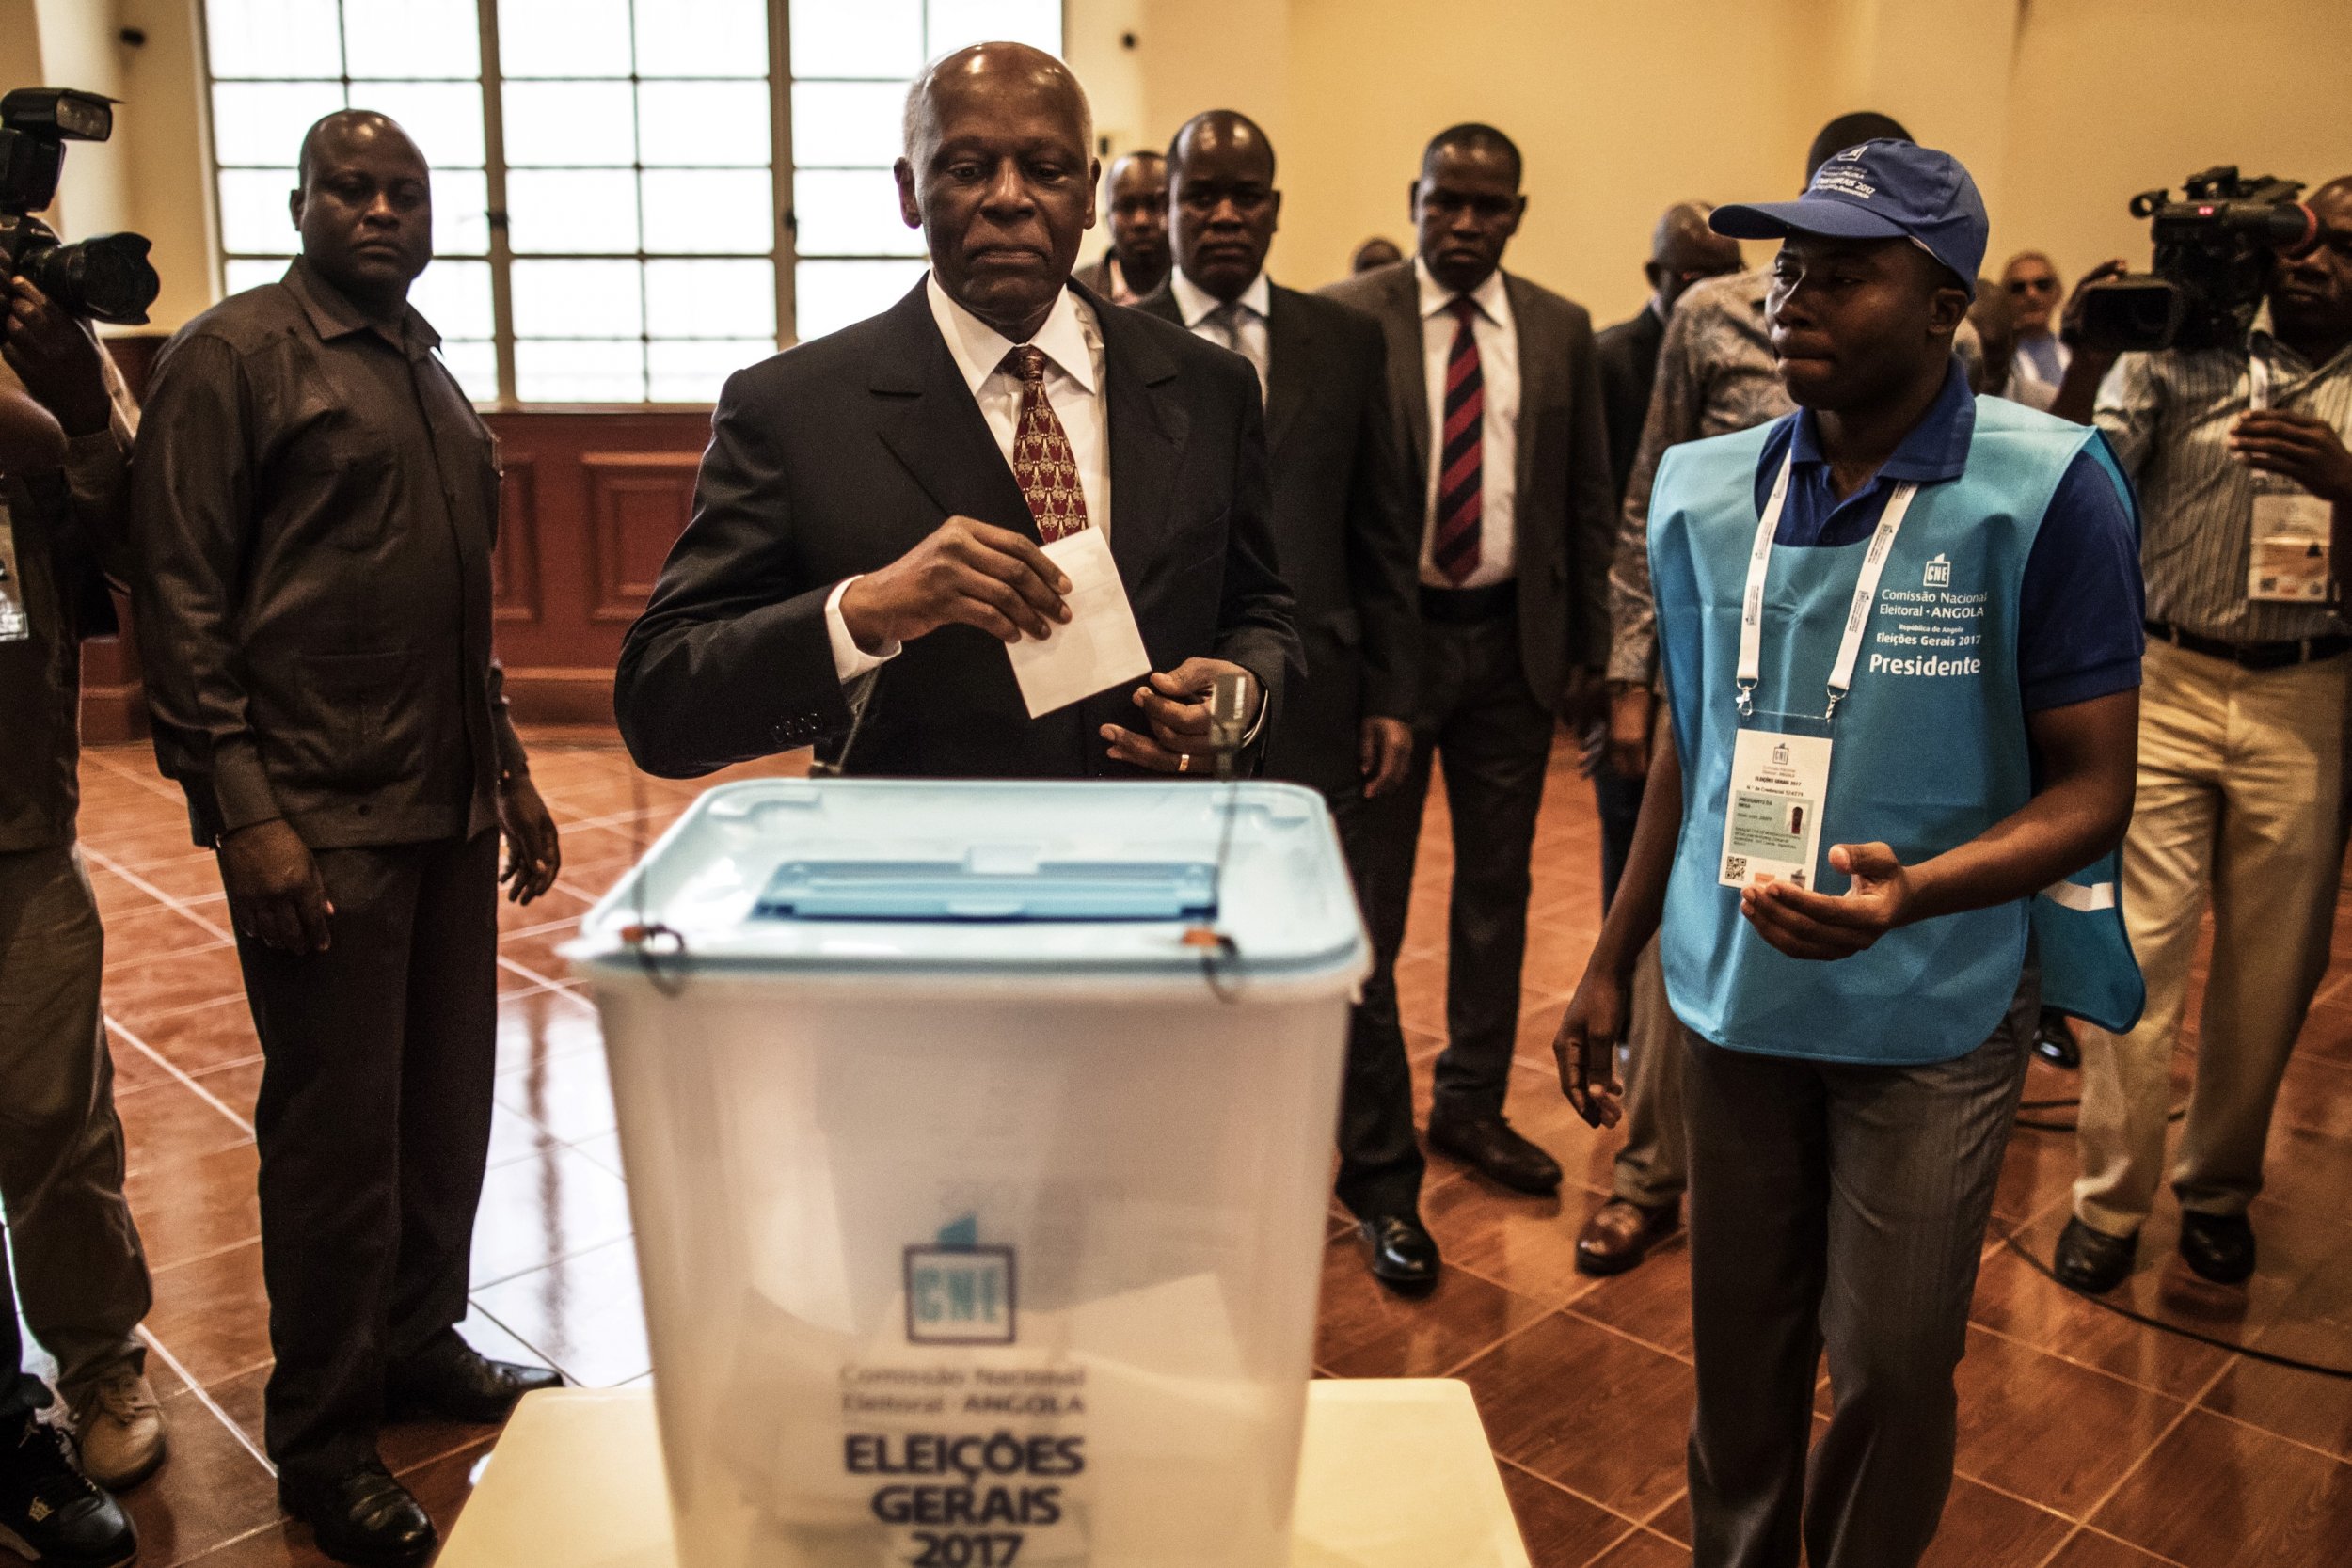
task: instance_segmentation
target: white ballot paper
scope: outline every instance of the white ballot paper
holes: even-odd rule
[[[1150,661],[1104,532],[1089,526],[1042,548],[1073,583],[1064,597],[1073,614],[1068,624],[1054,624],[1047,641],[1026,639],[1007,648],[1030,716],[1037,718],[1128,680],[1139,680],[1150,673]]]

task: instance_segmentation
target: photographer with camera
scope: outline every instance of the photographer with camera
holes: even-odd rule
[[[152,1302],[145,1257],[122,1188],[126,1152],[100,1005],[103,933],[76,841],[80,641],[115,630],[103,572],[119,563],[124,473],[136,411],[95,337],[24,277],[0,276],[0,1199],[5,1199],[14,1272],[0,1262],[0,1543],[24,1545],[40,1562],[102,1565],[128,1561],[136,1549],[133,1527],[107,1491],[142,1481],[164,1458],[164,1426],[135,1330]],[[53,1402],[49,1389],[24,1370],[17,1314],[21,1299],[25,1325],[56,1360],[67,1419],[44,1424],[35,1415]],[[79,1462],[66,1439],[78,1432]]]
[[[2280,1079],[2328,958],[2344,840],[2341,803],[2352,632],[2342,610],[2332,551],[2352,506],[2352,177],[2334,181],[2299,208],[2286,182],[2238,182],[2231,169],[2193,180],[2190,204],[2134,206],[2156,220],[2157,276],[2119,278],[2120,261],[2092,273],[2067,309],[2074,352],[2055,413],[2098,424],[2140,491],[2149,627],[2135,812],[2124,855],[2124,913],[2148,985],[2148,1008],[2128,1035],[2087,1031],[2075,1212],[2056,1247],[2056,1273],[2074,1289],[2103,1293],[2127,1276],[2162,1174],[2172,1060],[2203,908],[2210,897],[2217,921],[2193,1091],[2171,1181],[2183,1210],[2178,1249],[2197,1275],[2225,1284],[2246,1280],[2257,1262],[2248,1207],[2262,1187],[2264,1149]],[[2171,343],[2154,352],[2114,352],[2153,335]]]

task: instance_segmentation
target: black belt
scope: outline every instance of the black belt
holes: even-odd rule
[[[2152,620],[2144,624],[2149,636],[2190,652],[2233,663],[2248,670],[2266,672],[2335,657],[2352,651],[2352,635],[2335,634],[2306,639],[2247,642],[2233,642],[2190,632],[2167,623]]]
[[[1466,625],[1486,623],[1513,612],[1517,606],[1517,588],[1515,579],[1482,587],[1466,589],[1446,589],[1422,586],[1418,590],[1422,619],[1435,624]]]

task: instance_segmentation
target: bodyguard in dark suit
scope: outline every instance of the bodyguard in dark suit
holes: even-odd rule
[[[1391,962],[1402,936],[1432,752],[1442,753],[1454,842],[1447,1011],[1449,1046],[1438,1061],[1429,1141],[1511,1188],[1541,1194],[1558,1187],[1558,1163],[1510,1128],[1502,1116],[1518,1020],[1533,841],[1557,712],[1586,702],[1607,657],[1606,591],[1613,535],[1610,478],[1591,325],[1584,309],[1501,269],[1502,256],[1525,210],[1519,153],[1508,138],[1489,126],[1460,125],[1432,140],[1410,197],[1419,237],[1416,259],[1330,285],[1327,294],[1375,315],[1386,332],[1391,408],[1424,516],[1419,579],[1425,629],[1414,767],[1395,797],[1373,802],[1375,851],[1387,864],[1369,879],[1377,969],[1363,1006],[1385,1032],[1397,1030]]]
[[[1275,535],[1285,576],[1295,591],[1305,661],[1303,678],[1286,690],[1281,727],[1269,742],[1266,772],[1321,789],[1329,803],[1359,884],[1378,861],[1364,852],[1367,802],[1395,790],[1409,768],[1420,651],[1416,587],[1420,512],[1407,487],[1386,401],[1386,348],[1378,323],[1342,305],[1272,284],[1263,270],[1281,205],[1271,146],[1256,124],[1232,111],[1213,111],[1191,119],[1170,144],[1168,198],[1177,271],[1140,306],[1246,357],[1265,386]],[[1438,1257],[1417,1213],[1422,1162],[1413,1131],[1409,1065],[1394,1031],[1355,1030],[1342,1118],[1339,1195],[1357,1216],[1374,1275],[1401,1289],[1433,1283]]]
[[[1743,260],[1738,244],[1708,228],[1706,203],[1684,202],[1667,209],[1654,230],[1650,257],[1643,270],[1653,293],[1637,316],[1598,332],[1596,341],[1615,509],[1621,509],[1647,414],[1668,316],[1683,292],[1697,281],[1740,271]],[[1638,817],[1646,756],[1608,752],[1604,724],[1597,721],[1587,735],[1587,751],[1601,826],[1603,908],[1613,899]]]
[[[557,838],[507,713],[491,645],[490,570],[500,478],[489,436],[433,349],[439,340],[405,298],[431,254],[430,174],[411,140],[381,115],[346,110],[306,135],[292,209],[304,249],[282,281],[236,295],[183,326],[160,357],[132,463],[134,579],[159,764],[186,792],[199,841],[216,849],[265,1068],[256,1108],[262,1253],[275,1363],[265,1394],[265,1438],[284,1502],[341,1561],[421,1563],[436,1546],[433,1523],[378,1459],[377,1427],[387,1417],[492,1421],[554,1373],[485,1361],[457,1335],[493,1109],[500,830],[518,900],[544,894],[558,871]]]
[[[1246,673],[1253,741],[1261,741],[1296,654],[1289,594],[1275,570],[1259,388],[1246,363],[1154,317],[1115,307],[1068,281],[1079,241],[1095,212],[1090,118],[1082,90],[1058,60],[1025,46],[984,43],[939,61],[911,92],[907,155],[897,166],[903,220],[925,230],[933,266],[928,278],[890,311],[738,373],[722,393],[690,523],[622,651],[615,710],[633,756],[651,771],[678,777],[815,742],[820,757],[853,773],[1054,777],[1202,771],[1210,763],[1206,694],[1218,673]],[[1066,579],[1039,546],[1090,527],[1104,530],[1154,671],[1151,679],[1031,719],[1002,645],[1044,635],[1066,615]]]

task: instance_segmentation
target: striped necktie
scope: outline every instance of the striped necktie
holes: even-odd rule
[[[1481,558],[1484,395],[1481,361],[1472,325],[1480,309],[1470,298],[1457,297],[1450,308],[1458,324],[1448,358],[1443,410],[1444,416],[1432,560],[1440,574],[1457,586],[1477,569]]]

